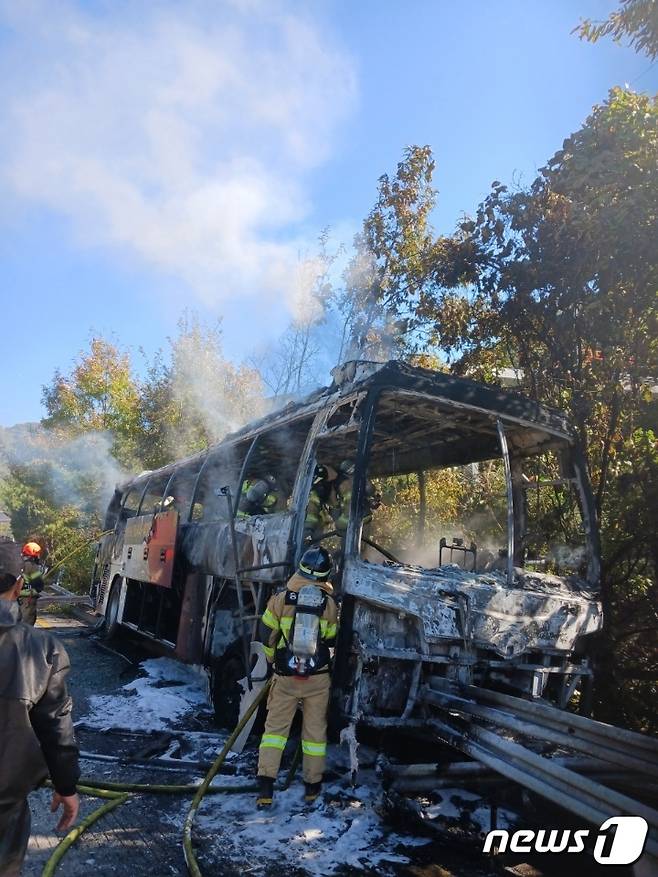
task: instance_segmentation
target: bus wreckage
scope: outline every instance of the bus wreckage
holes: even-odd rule
[[[156,641],[175,658],[207,667],[217,719],[231,726],[236,720],[240,694],[239,679],[251,673],[250,642],[270,594],[285,583],[303,552],[306,510],[316,466],[352,461],[348,526],[338,533],[335,527],[313,538],[331,551],[335,561],[334,587],[342,609],[333,678],[333,713],[343,725],[403,729],[423,715],[425,699],[418,693],[452,684],[476,686],[566,708],[577,700],[581,713],[588,710],[591,673],[587,658],[588,637],[601,628],[597,523],[586,468],[565,416],[513,392],[401,363],[348,362],[334,370],[332,385],[247,426],[200,454],[141,475],[116,488],[104,526],[113,531],[99,543],[92,583],[92,600],[110,635],[122,627]],[[266,514],[237,514],[244,482],[260,478],[276,481],[278,503]]]

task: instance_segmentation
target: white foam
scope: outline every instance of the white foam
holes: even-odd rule
[[[379,796],[377,790],[365,785],[348,790],[339,783],[326,784],[322,796],[310,807],[303,802],[303,785],[298,781],[288,791],[275,793],[275,803],[271,811],[262,812],[255,810],[255,795],[214,796],[205,799],[197,820],[199,828],[206,837],[212,837],[217,856],[247,865],[256,873],[266,873],[275,861],[288,862],[290,866],[302,868],[312,875],[330,875],[338,869],[348,867],[356,871],[376,867],[380,873],[386,873],[386,863],[405,863],[410,861],[403,848],[427,844],[427,839],[391,833],[382,822],[378,812]]]
[[[207,704],[205,677],[199,670],[169,658],[158,658],[145,660],[139,666],[146,676],[138,678],[123,686],[116,694],[91,696],[89,713],[80,719],[85,724],[98,729],[118,727],[128,730],[173,730],[183,718]],[[160,687],[162,682],[167,682],[166,686]]]

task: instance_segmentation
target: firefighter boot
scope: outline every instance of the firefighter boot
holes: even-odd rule
[[[311,783],[305,781],[305,790],[304,801],[307,803],[311,803],[315,801],[320,794],[322,785],[321,782]]]
[[[273,802],[273,797],[274,779],[264,776],[258,776],[258,795],[256,804],[258,809],[263,809],[271,807]]]

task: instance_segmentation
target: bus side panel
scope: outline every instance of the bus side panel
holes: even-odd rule
[[[290,549],[291,532],[294,521],[294,512],[288,511],[264,516],[256,516],[235,522],[236,547],[238,555],[238,562],[242,570],[251,569],[249,578],[255,581],[268,582],[280,581],[285,575]],[[190,565],[209,574],[229,578],[235,576],[235,567],[229,522],[188,523],[183,527],[182,548],[185,558]]]
[[[128,578],[168,588],[171,588],[175,554],[176,535],[178,524],[178,513],[174,508],[154,515],[146,515],[132,518],[127,521],[124,537],[122,558],[123,562],[124,575]]]
[[[175,655],[181,660],[188,663],[203,663],[204,657],[204,632],[206,624],[205,611],[206,607],[208,582],[213,580],[206,575],[192,571],[186,576],[177,637]]]

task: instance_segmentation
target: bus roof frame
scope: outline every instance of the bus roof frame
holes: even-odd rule
[[[326,406],[358,391],[376,390],[378,396],[384,391],[405,391],[433,398],[442,403],[443,407],[461,409],[480,416],[495,427],[496,420],[501,419],[504,423],[540,432],[556,440],[574,444],[574,432],[565,413],[541,404],[519,393],[450,374],[410,365],[396,360],[380,363],[353,360],[336,367],[332,372],[333,381],[330,386],[316,390],[299,402],[289,402],[286,406],[247,424],[201,452],[168,464],[155,470],[144,472],[120,484],[119,488],[124,492],[140,480],[163,475],[211,455],[221,448],[227,448],[241,442],[251,440],[260,433],[288,425],[296,420],[313,415]]]

